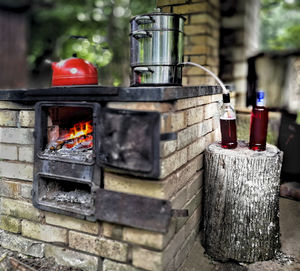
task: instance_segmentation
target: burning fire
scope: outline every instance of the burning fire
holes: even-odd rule
[[[73,149],[84,150],[89,149],[93,147],[93,135],[92,137],[93,128],[92,121],[88,121],[86,122],[81,122],[77,123],[71,128],[67,131],[58,137],[59,136],[54,137],[50,144],[49,149],[52,150],[57,150],[62,148]],[[60,130],[59,134],[62,132]]]
[[[82,144],[85,148],[89,148],[93,146],[93,137],[94,136],[90,135],[93,131],[92,121],[87,121],[89,122],[82,122],[76,123],[71,129],[70,127],[70,131],[68,134],[64,135],[65,146],[70,149],[81,143],[89,143],[87,144]]]
[[[64,137],[66,140],[73,139],[86,135],[87,135],[93,132],[93,127],[91,123],[93,122],[91,121],[87,121],[89,122],[80,122],[76,124],[71,128],[70,127],[70,131],[68,134],[64,135]]]

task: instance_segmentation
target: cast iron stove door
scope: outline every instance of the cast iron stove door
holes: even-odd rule
[[[160,134],[160,112],[136,111],[102,108],[99,122],[100,142],[97,157],[100,165],[114,171],[146,178],[153,180],[158,179],[160,174],[160,140],[170,140],[170,134]],[[99,220],[149,230],[165,233],[168,228],[172,214],[171,205],[169,201],[101,189],[96,190],[95,207],[95,217]]]
[[[99,152],[97,156],[100,166],[107,167],[113,170],[137,176],[151,178],[158,178],[160,173],[160,167],[159,163],[160,155],[160,112],[136,111],[117,109],[102,108],[99,120],[99,127],[100,137]]]

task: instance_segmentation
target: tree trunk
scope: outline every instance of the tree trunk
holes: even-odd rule
[[[25,13],[16,13],[9,11],[4,11],[0,9],[0,88],[22,88],[26,87],[27,83],[26,51],[27,47],[26,38],[26,22],[27,18]]]
[[[205,171],[204,210],[204,232],[203,245],[209,255],[218,260],[225,261],[231,259],[243,262],[252,262],[266,260],[273,258],[280,247],[279,234],[279,196],[280,174],[282,159],[282,154],[277,147],[268,144],[266,151],[260,152],[249,150],[247,145],[243,142],[239,142],[238,147],[233,150],[222,149],[220,145],[216,143],[211,144],[206,148],[205,155],[206,166]]]

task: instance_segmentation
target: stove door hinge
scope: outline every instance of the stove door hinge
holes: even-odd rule
[[[166,133],[160,134],[160,140],[162,141],[166,141],[177,140],[177,133],[175,132],[169,132],[171,133]]]
[[[98,155],[99,161],[101,161],[103,163],[107,162],[107,155],[106,155],[103,153],[99,153]]]

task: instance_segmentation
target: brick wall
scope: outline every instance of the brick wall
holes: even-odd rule
[[[33,136],[34,114],[32,107],[6,102],[0,102],[0,193],[1,200],[0,211],[0,245],[4,248],[35,257],[53,257],[58,264],[77,267],[90,271],[101,270],[105,271],[118,270],[130,271],[147,270],[177,270],[187,256],[199,231],[201,212],[203,173],[203,151],[208,144],[219,139],[220,132],[218,127],[217,112],[217,103],[221,98],[221,94],[179,100],[171,103],[108,103],[108,107],[141,110],[153,110],[161,112],[161,132],[178,132],[178,140],[168,141],[162,141],[160,146],[161,166],[161,180],[157,181],[145,180],[104,171],[104,188],[116,191],[170,200],[173,208],[189,210],[189,216],[184,218],[172,218],[167,234],[158,233],[104,222],[92,222],[40,210],[33,207],[31,200],[33,161]]]
[[[191,61],[204,66],[218,75],[219,69],[219,46],[220,6],[218,0],[157,0],[157,7],[161,8],[162,12],[171,12],[184,15],[186,19],[184,31],[185,33],[185,47],[184,51],[185,61]],[[183,85],[216,85],[214,79],[201,69],[194,67],[184,68]]]

